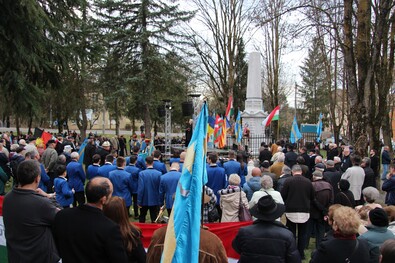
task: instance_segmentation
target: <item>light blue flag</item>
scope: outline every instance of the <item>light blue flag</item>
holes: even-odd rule
[[[239,109],[238,114],[236,119],[235,128],[235,136],[238,144],[239,143],[240,143],[242,139],[243,131],[242,125],[241,122],[241,112]]]
[[[295,143],[296,142],[301,138],[302,138],[302,135],[299,130],[296,118],[296,116],[294,116],[294,119],[292,124],[291,131],[290,139],[291,143]]]
[[[85,138],[85,139],[81,146],[80,147],[78,152],[79,156],[79,163],[83,164],[83,163],[85,148],[88,142],[88,138]]]
[[[321,141],[322,127],[323,123],[322,125],[322,117],[323,117],[322,113],[320,113],[319,118],[319,120],[317,126],[317,142],[320,142]]]
[[[176,191],[174,203],[168,224],[166,234],[161,262],[166,262],[181,263],[185,262],[192,263],[198,263],[199,255],[200,232],[202,201],[202,193],[203,187],[207,181],[206,160],[206,155],[207,147],[206,142],[208,118],[208,112],[207,105],[204,104],[200,113],[190,142],[188,146],[181,176]]]

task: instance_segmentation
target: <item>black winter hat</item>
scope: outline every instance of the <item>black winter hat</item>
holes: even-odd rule
[[[386,227],[389,225],[388,216],[386,212],[381,208],[375,208],[369,212],[369,218],[373,226]]]

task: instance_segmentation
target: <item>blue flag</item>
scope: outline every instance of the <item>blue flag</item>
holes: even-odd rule
[[[243,131],[242,125],[241,122],[241,112],[239,109],[238,114],[236,119],[235,128],[235,135],[237,143],[240,143],[242,139]]]
[[[79,152],[79,163],[83,164],[83,163],[85,148],[88,142],[88,138],[85,138],[84,142],[82,144],[79,149],[78,154]]]
[[[200,234],[200,226],[202,203],[202,193],[203,187],[207,181],[206,160],[206,155],[207,147],[206,142],[208,118],[207,104],[204,104],[200,113],[190,142],[188,146],[181,177],[176,190],[175,199],[171,214],[168,223],[161,262],[166,262],[180,263],[184,262],[193,263],[198,263],[199,256]]]
[[[294,119],[292,124],[291,131],[290,139],[291,143],[295,143],[297,141],[301,138],[302,138],[302,135],[299,130],[296,118],[296,116],[294,116]]]
[[[322,127],[323,123],[322,125],[322,113],[320,113],[319,118],[319,120],[317,126],[317,142],[320,142],[321,141]]]

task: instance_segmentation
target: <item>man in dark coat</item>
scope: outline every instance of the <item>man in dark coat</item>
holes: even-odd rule
[[[101,177],[95,177],[87,183],[85,191],[88,203],[80,206],[69,209],[65,209],[57,213],[54,224],[53,231],[59,253],[64,263],[73,262],[101,262],[105,263],[110,262],[128,262],[126,253],[120,231],[119,226],[104,215],[102,211],[103,207],[108,201],[111,196],[113,191],[113,187],[109,179]]]
[[[104,141],[101,146],[100,148],[100,146],[97,148],[95,153],[100,155],[101,159],[101,164],[104,164],[105,162],[106,156],[111,153],[110,151],[111,145],[109,141]]]
[[[265,144],[263,145],[263,149],[264,150],[260,151],[259,156],[259,160],[261,164],[265,161],[266,161],[270,162],[272,157],[272,154],[268,147],[269,146]]]
[[[96,151],[96,145],[93,137],[89,137],[88,142],[85,148],[84,155],[84,157],[83,162],[86,168],[90,165],[94,164],[92,158]]]
[[[331,184],[334,192],[334,196],[340,191],[338,187],[338,184],[341,178],[341,173],[333,166],[335,166],[334,161],[330,160],[329,159],[326,163],[326,168],[324,172],[323,171],[323,176],[324,180],[325,180]]]
[[[285,210],[285,206],[274,201],[271,195],[266,195],[259,199],[258,203],[250,209],[251,214],[257,219],[252,225],[240,228],[238,233],[232,243],[232,246],[236,252],[240,254],[240,263],[247,262],[301,262],[300,256],[295,244],[295,240],[292,233],[279,221],[276,221],[277,218],[281,217]]]
[[[381,162],[383,167],[382,175],[381,176],[381,180],[383,180],[384,181],[389,170],[389,166],[391,162],[391,158],[389,152],[389,146],[384,146],[384,148],[382,154]]]
[[[375,176],[376,180],[377,179],[379,175],[380,165],[380,159],[378,155],[377,154],[377,150],[373,149],[371,149],[370,152],[371,165],[370,166],[374,172]]]
[[[364,157],[366,158],[363,158],[360,166],[363,168],[365,175],[364,182],[362,188],[363,189],[370,186],[376,188],[376,184],[375,175],[373,169],[369,166],[372,164],[370,163],[371,161],[369,157]]]
[[[284,160],[285,165],[286,165],[292,169],[292,168],[294,164],[295,166],[298,155],[292,150],[294,149],[293,145],[288,145],[287,148],[287,153],[285,155],[285,162]]]

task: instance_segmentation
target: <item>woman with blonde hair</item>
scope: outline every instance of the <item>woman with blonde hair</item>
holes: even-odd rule
[[[348,262],[369,263],[369,248],[366,240],[357,240],[356,236],[360,223],[359,217],[356,211],[349,207],[342,206],[337,208],[333,212],[333,222],[332,226],[333,230],[333,238],[323,240],[317,250],[312,255],[311,263],[319,262],[320,263]]]
[[[217,191],[220,195],[220,205],[222,212],[221,222],[239,222],[239,208],[240,202],[247,209],[249,209],[248,201],[245,193],[239,187],[241,180],[238,174],[230,174],[228,182],[229,184],[227,188]]]
[[[128,214],[126,206],[124,199],[116,196],[110,198],[108,203],[103,207],[103,211],[105,215],[120,226],[120,230],[124,245],[128,255],[128,261],[131,262],[141,263],[145,263],[146,259],[146,253],[141,241],[141,230],[130,222],[129,221]]]

